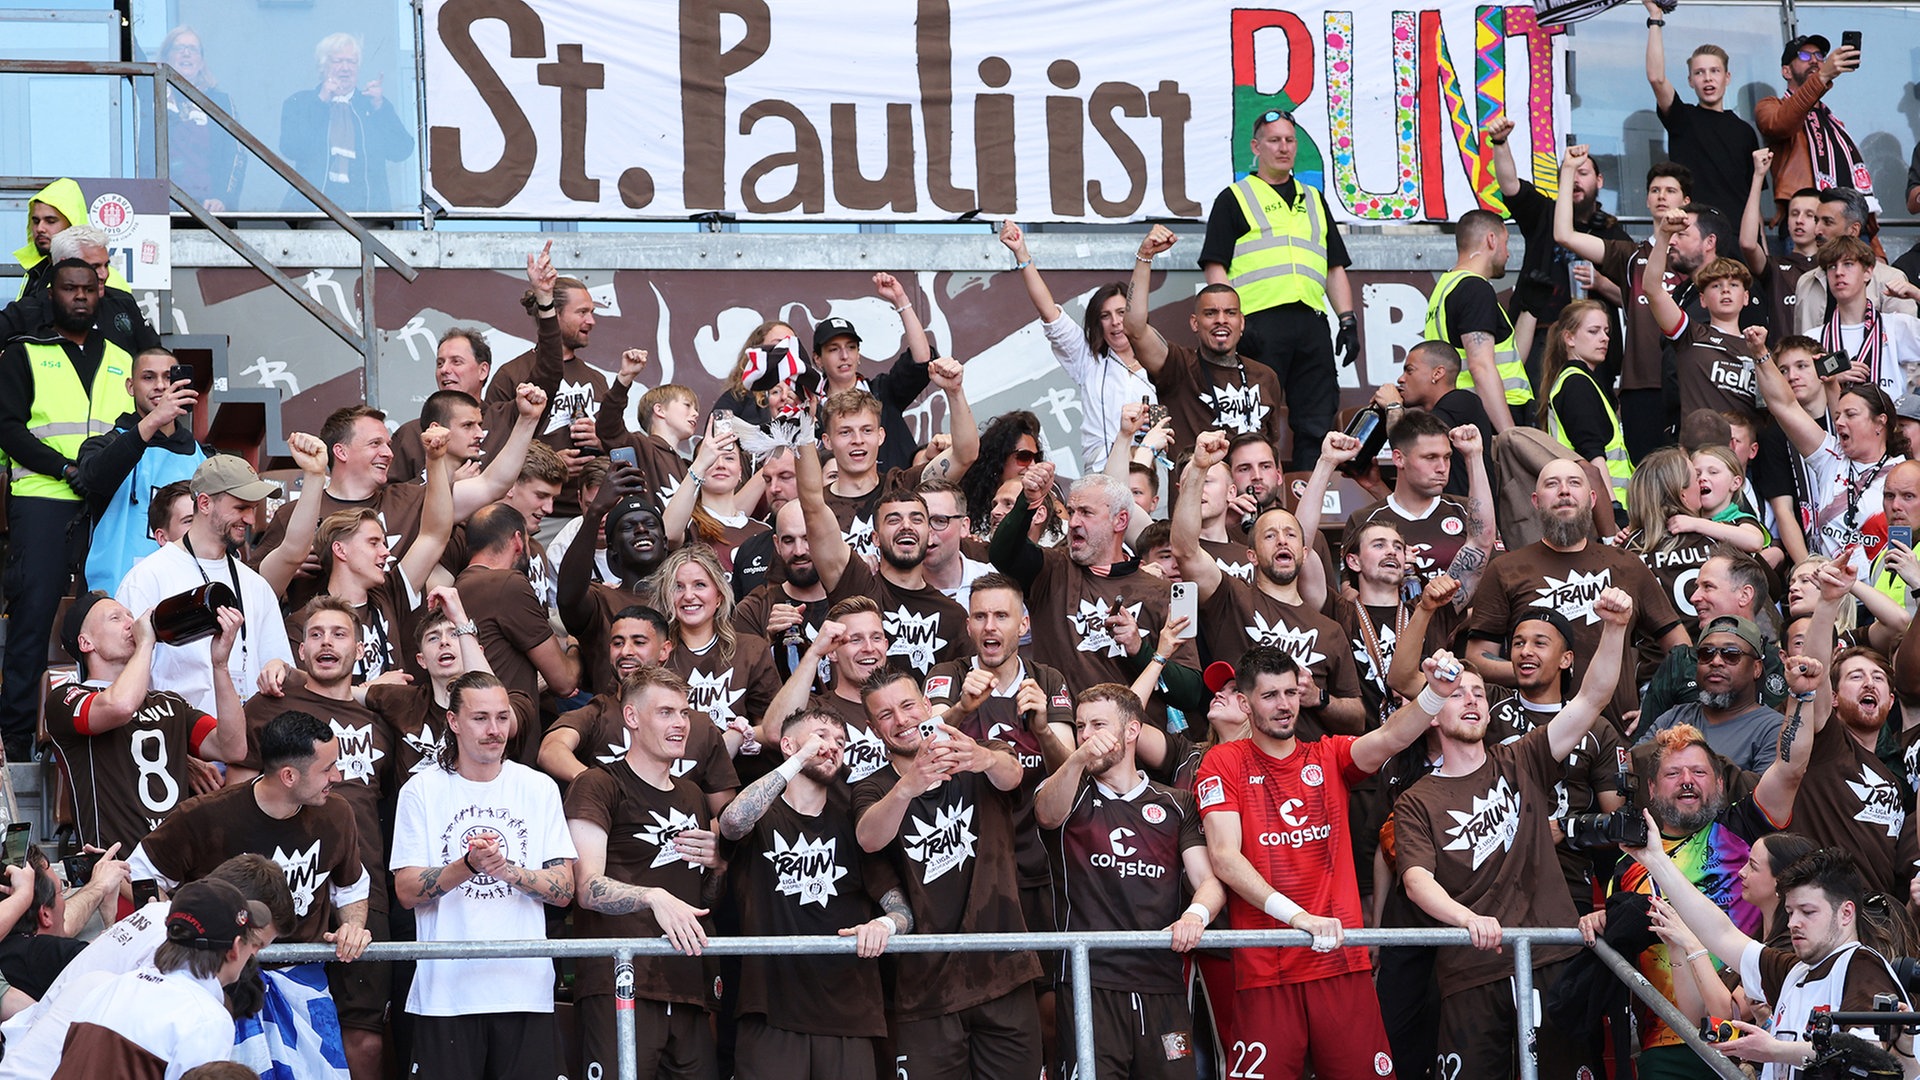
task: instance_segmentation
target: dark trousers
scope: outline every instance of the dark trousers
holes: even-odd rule
[[[1323,439],[1333,425],[1338,411],[1339,389],[1333,346],[1327,316],[1303,303],[1292,303],[1251,313],[1245,317],[1245,335],[1255,352],[1242,354],[1273,368],[1284,390],[1292,441],[1287,471],[1311,471],[1317,461]]]
[[[3,585],[7,608],[7,648],[0,669],[0,738],[14,751],[30,744],[36,732],[40,702],[40,685],[46,671],[48,646],[60,598],[66,593],[74,568],[84,564],[89,533],[84,522],[85,508],[81,501],[15,497],[8,500],[9,548]]]
[[[1641,390],[1624,390],[1620,391],[1619,414],[1623,437],[1630,459],[1636,464],[1652,451],[1674,444],[1669,432],[1664,392],[1660,388]]]

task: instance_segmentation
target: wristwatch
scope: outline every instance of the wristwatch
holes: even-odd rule
[[[453,627],[453,633],[457,636],[477,635],[477,624],[475,620],[470,619],[463,624],[456,623]]]

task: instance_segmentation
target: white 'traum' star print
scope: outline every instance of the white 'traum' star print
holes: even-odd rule
[[[1260,432],[1262,423],[1271,410],[1264,402],[1260,388],[1252,383],[1241,386],[1220,385],[1199,394],[1200,399],[1214,410],[1222,428],[1237,434]]]
[[[322,879],[319,868],[320,840],[315,840],[309,847],[289,852],[276,846],[271,856],[272,861],[282,869],[291,894],[296,915],[303,918],[308,914]]]
[[[1544,586],[1536,587],[1537,606],[1551,606],[1570,621],[1584,620],[1587,625],[1600,623],[1600,618],[1594,608],[1594,603],[1600,593],[1612,585],[1610,569],[1603,569],[1591,574],[1571,569],[1564,580],[1546,576]]]
[[[1317,652],[1319,630],[1307,628],[1298,629],[1287,626],[1282,620],[1269,624],[1262,613],[1254,612],[1254,623],[1245,627],[1245,632],[1252,645],[1278,648],[1288,653],[1303,667],[1310,667],[1326,660],[1325,655]]]
[[[1456,823],[1445,830],[1452,839],[1443,850],[1472,850],[1472,869],[1477,870],[1493,852],[1511,850],[1518,828],[1520,808],[1519,796],[1502,775],[1484,797],[1474,795],[1470,813],[1450,809],[1446,812]]]
[[[337,719],[332,719],[330,725],[339,742],[339,767],[344,781],[356,781],[369,785],[373,784],[376,763],[386,756],[384,751],[374,746],[371,723],[357,726],[342,725]]]
[[[1126,610],[1137,622],[1144,604],[1138,602],[1119,608],[1112,608],[1104,598],[1090,601],[1082,598],[1078,611],[1069,615],[1069,621],[1079,638],[1077,650],[1115,657],[1125,656],[1125,648],[1114,640],[1107,627],[1107,619],[1115,610]]]
[[[1845,784],[1861,802],[1861,809],[1854,814],[1854,819],[1864,823],[1885,827],[1887,837],[1897,837],[1904,822],[1906,815],[1897,786],[1873,773],[1870,768],[1862,763],[1858,782],[1848,779]]]
[[[934,666],[936,654],[949,643],[938,635],[939,617],[937,611],[918,616],[903,605],[882,618],[889,643],[888,656],[905,656],[910,666],[923,675]]]
[[[597,416],[599,405],[594,387],[586,382],[575,382],[563,380],[550,402],[547,423],[542,434],[549,434],[567,427],[576,419],[592,419]]]
[[[777,832],[773,835],[773,850],[762,854],[773,865],[778,876],[776,891],[781,894],[796,897],[800,904],[814,903],[824,908],[829,900],[838,895],[835,884],[849,872],[837,864],[837,838],[813,840],[799,834],[791,842]]]
[[[693,816],[674,808],[669,808],[665,816],[655,811],[647,811],[654,822],[633,836],[638,839],[656,846],[657,852],[649,868],[657,868],[676,861],[685,861],[683,855],[672,843],[673,838],[685,831],[698,828],[698,822]],[[705,867],[694,863],[695,868],[704,873]]]
[[[732,689],[732,668],[709,675],[695,669],[688,677],[690,706],[695,710],[707,714],[717,728],[724,730],[729,721],[738,718],[734,706],[744,696],[745,688]]]
[[[975,834],[972,829],[974,811],[972,806],[949,805],[940,807],[932,824],[914,815],[909,822],[913,832],[904,838],[905,850],[909,858],[923,865],[923,883],[930,883],[950,871],[960,867],[975,854]]]
[[[417,734],[402,733],[402,738],[411,751],[418,755],[418,759],[410,769],[410,774],[417,774],[437,765],[439,755],[445,744],[445,736],[436,736],[428,725],[423,724]]]

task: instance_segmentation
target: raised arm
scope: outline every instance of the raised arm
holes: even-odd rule
[[[703,489],[702,482],[691,482],[692,477],[704,478],[723,450],[738,445],[738,437],[730,425],[721,431],[709,413],[706,437],[700,440],[688,473],[689,481],[679,485],[661,513],[664,535],[671,538],[683,537],[694,516]]]
[[[1028,249],[1023,232],[1010,218],[1002,222],[999,231],[999,240],[1010,250],[1016,261],[1016,269],[1022,276],[1022,280],[1033,306],[1043,322],[1051,322],[1060,317],[1062,310],[1054,299]]]
[[[799,452],[795,456],[797,497],[802,507],[811,556],[822,587],[830,594],[837,587],[853,556],[852,550],[845,541],[837,517],[826,502],[823,472],[817,453]]]
[[[302,485],[292,510],[288,512],[287,529],[280,544],[262,558],[258,572],[282,597],[312,551],[314,535],[320,520],[327,477],[328,450],[317,436],[297,432],[287,436],[289,452],[302,472]]]
[[[1178,239],[1165,225],[1154,225],[1140,245],[1130,278],[1129,297],[1123,325],[1135,356],[1151,377],[1157,375],[1164,364],[1168,353],[1167,343],[1149,324],[1152,262],[1155,256],[1170,249]]]
[[[904,340],[915,363],[925,366],[933,359],[931,345],[920,318],[904,288],[894,275],[883,272],[874,274],[872,281],[877,294],[893,306],[903,322]]]
[[[1337,430],[1327,432],[1323,440],[1321,455],[1296,505],[1295,516],[1299,523],[1303,537],[1310,538],[1316,535],[1320,527],[1326,493],[1338,468],[1354,460],[1361,449],[1361,442],[1356,438]]]
[[[1688,228],[1686,213],[1671,209],[1654,222],[1655,230],[1642,276],[1641,287],[1650,311],[1662,333],[1670,337],[1678,332],[1686,321],[1686,316],[1672,298],[1664,284],[1669,247],[1676,235]]]
[[[508,438],[494,458],[483,470],[480,476],[456,481],[453,486],[453,513],[456,521],[463,521],[485,506],[502,498],[517,480],[524,465],[525,457],[549,398],[545,390],[530,383],[520,385],[516,391],[517,418]]]
[[[1597,264],[1604,260],[1605,244],[1601,238],[1581,232],[1574,226],[1572,199],[1572,179],[1580,159],[1588,156],[1588,146],[1581,144],[1569,147],[1560,164],[1560,182],[1555,198],[1553,241],[1577,257]]]
[[[1723,963],[1736,967],[1740,964],[1741,955],[1751,941],[1713,900],[1700,893],[1666,853],[1662,844],[1651,842],[1644,847],[1623,849],[1646,869],[1661,894],[1678,914],[1688,929]],[[1643,810],[1650,838],[1660,837],[1660,830],[1650,811]]]
[[[204,760],[238,763],[247,757],[247,731],[244,708],[231,674],[230,665],[233,648],[244,629],[245,617],[238,609],[220,608],[216,614],[219,629],[210,646],[210,658],[214,672],[215,712],[216,728],[203,739],[196,752]]]
[[[1772,150],[1764,147],[1752,153],[1753,167],[1749,193],[1744,205],[1740,226],[1740,239],[1742,254],[1750,270],[1757,274],[1766,273],[1767,247],[1763,227],[1763,187],[1770,172],[1774,154]]]
[[[1395,755],[1418,741],[1428,729],[1439,709],[1458,686],[1462,665],[1449,652],[1442,650],[1420,662],[1425,682],[1423,689],[1390,714],[1380,727],[1359,737],[1350,748],[1355,766],[1369,773],[1376,773]]]
[[[979,429],[969,401],[964,391],[964,367],[959,361],[949,357],[942,357],[929,364],[928,371],[930,382],[944,393],[948,409],[948,427],[953,443],[924,467],[921,474],[924,479],[958,479],[979,456],[980,444]]]
[[[1056,467],[1050,462],[1040,461],[1029,467],[1021,477],[1022,498],[1018,499],[995,528],[989,543],[988,559],[999,571],[1015,578],[1028,591],[1044,567],[1044,553],[1028,534],[1035,513],[1044,503],[1053,481]]]
[[[1785,717],[1778,736],[1775,759],[1762,774],[1754,792],[1754,798],[1765,814],[1774,821],[1789,823],[1796,794],[1809,766],[1814,737],[1824,726],[1831,712],[1832,697],[1830,680],[1825,677],[1831,657],[1789,656],[1782,659],[1790,696]],[[1808,641],[1808,651],[1813,652],[1813,641]]]
[[[422,447],[426,458],[425,494],[418,532],[400,558],[400,566],[408,583],[417,590],[422,587],[439,562],[449,540],[454,523],[452,488],[452,464],[446,452],[450,432],[437,424],[423,430],[421,434]]]
[[[781,795],[789,784],[812,762],[830,760],[833,748],[816,733],[797,753],[783,761],[778,768],[750,784],[737,795],[720,814],[715,828],[727,841],[738,841],[751,833],[759,820]]]
[[[1466,540],[1447,569],[1447,573],[1460,582],[1460,591],[1453,601],[1457,609],[1466,609],[1481,579],[1488,561],[1498,545],[1497,521],[1486,462],[1482,449],[1482,434],[1476,425],[1466,424],[1449,431],[1449,441],[1466,464],[1469,478],[1467,509]]]
[[[1641,0],[1648,13],[1647,41],[1645,55],[1646,77],[1656,99],[1657,110],[1663,114],[1671,107],[1677,94],[1665,74],[1665,56],[1662,29],[1665,13],[1653,0]]]
[[[1425,642],[1435,612],[1451,604],[1461,585],[1459,581],[1444,573],[1429,579],[1408,618],[1408,625],[1401,637],[1409,643]],[[1423,657],[1421,648],[1410,647],[1406,649],[1395,648],[1386,678],[1388,686],[1403,697],[1411,699],[1428,683],[1423,668]]]
[[[1225,460],[1229,440],[1223,431],[1209,431],[1198,436],[1192,456],[1180,473],[1171,521],[1171,547],[1183,579],[1196,584],[1199,601],[1207,601],[1221,585],[1223,574],[1218,565],[1201,545],[1203,487],[1206,475],[1213,465]]]
[[[832,619],[824,621],[800,661],[769,702],[755,736],[765,746],[777,746],[785,718],[808,705],[819,663],[845,644],[848,636],[845,625]]]
[[[1484,125],[1483,134],[1492,151],[1493,163],[1497,183],[1503,197],[1511,197],[1520,191],[1521,180],[1508,141],[1516,124],[1503,113]]]
[[[1623,589],[1607,588],[1595,599],[1593,609],[1603,621],[1602,635],[1595,654],[1591,657],[1575,698],[1557,713],[1547,726],[1554,758],[1563,760],[1576,749],[1602,715],[1620,679],[1628,627],[1633,617],[1633,600]]]
[[[1827,432],[1806,411],[1796,398],[1789,383],[1766,347],[1766,330],[1761,327],[1747,327],[1743,332],[1755,356],[1754,370],[1757,384],[1771,414],[1800,456],[1806,459],[1818,452],[1827,439]]]

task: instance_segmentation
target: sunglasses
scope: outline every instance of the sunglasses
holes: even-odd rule
[[[1701,646],[1696,649],[1696,656],[1702,662],[1711,662],[1716,659],[1729,664],[1737,663],[1755,658],[1755,654],[1749,652],[1737,646]]]
[[[1259,127],[1283,119],[1291,123],[1296,123],[1294,115],[1290,110],[1270,110],[1260,115],[1256,120],[1255,126]]]
[[[1032,465],[1041,458],[1039,452],[1032,450],[1021,448],[1011,452],[1010,457],[1015,461],[1024,466]]]
[[[1822,51],[1809,49],[1801,49],[1796,54],[1798,59],[1803,62],[1816,62],[1824,60],[1826,54]]]

